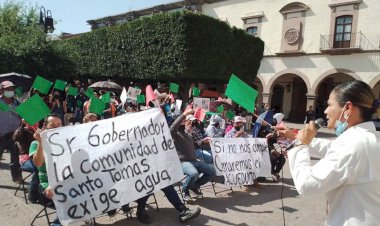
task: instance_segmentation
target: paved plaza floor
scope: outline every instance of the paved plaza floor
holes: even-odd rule
[[[285,219],[285,225],[298,226],[306,226],[323,225],[325,213],[326,202],[323,196],[319,195],[307,197],[300,197],[294,187],[293,181],[290,175],[288,164],[285,164],[283,172],[284,176],[283,183],[275,183],[269,177],[267,183],[262,183],[263,187],[262,189],[251,188],[247,190],[239,187],[233,188],[233,192],[225,192],[215,195],[211,186],[207,186],[201,190],[204,194],[204,199],[195,199],[189,202],[189,206],[200,206],[202,210],[201,216],[189,222],[188,225],[238,225],[242,226],[249,225],[267,226],[284,225],[282,206],[281,193],[283,188],[283,200]],[[8,165],[9,161],[9,154],[5,153],[0,164],[0,213],[1,221],[0,225],[5,226],[18,226],[29,225],[33,218],[43,207],[36,204],[25,204],[21,191],[15,197],[14,194],[17,185],[10,180],[10,173]],[[162,192],[156,192],[159,208],[158,212],[153,206],[149,206],[148,212],[151,216],[154,223],[150,225],[185,225],[179,223],[177,211],[173,208],[167,200]],[[113,218],[106,216],[100,216],[96,218],[97,225],[113,225],[117,226],[132,225],[144,225],[137,221],[135,213],[132,214],[132,219],[128,219],[121,211]],[[45,218],[41,218],[36,221],[35,225],[47,225]],[[222,185],[217,185],[217,191],[227,189]],[[331,133],[319,133],[323,136],[329,137]],[[54,218],[55,214],[51,214],[50,219]],[[72,224],[75,225],[83,225],[83,223]]]

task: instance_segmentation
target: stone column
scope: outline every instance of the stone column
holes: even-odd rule
[[[316,104],[316,100],[318,95],[317,94],[313,94],[307,93],[306,95],[307,101],[306,111],[307,110],[308,110],[310,105],[311,107],[312,105],[312,109],[315,110]]]
[[[264,93],[263,91],[262,96],[263,94],[263,104],[268,103],[270,106],[270,101],[271,93]]]

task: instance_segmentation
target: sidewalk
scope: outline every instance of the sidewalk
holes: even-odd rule
[[[275,183],[270,180],[266,183],[262,183],[264,189],[249,189],[247,192],[239,187],[234,188],[234,193],[224,192],[215,196],[211,186],[201,189],[205,197],[202,199],[195,200],[189,203],[192,206],[200,206],[202,210],[201,216],[189,222],[189,225],[235,225],[246,226],[250,225],[259,226],[270,226],[283,225],[282,207],[281,200],[281,183]],[[322,196],[315,196],[300,198],[294,187],[293,182],[290,175],[287,163],[284,167],[284,181],[283,194],[284,200],[286,225],[297,226],[305,225],[312,226],[323,225],[326,204]],[[39,204],[25,204],[24,200],[20,191],[17,196],[12,196],[17,186],[10,179],[10,173],[8,168],[9,154],[5,153],[0,164],[0,201],[1,209],[0,216],[2,226],[18,226],[29,225],[33,218],[42,208]],[[164,196],[162,192],[157,192],[156,195],[160,211],[158,212],[153,208],[149,207],[148,212],[151,216],[154,223],[151,225],[158,225],[163,226],[172,225],[185,225],[179,223],[177,212],[170,204]],[[120,211],[115,217],[111,218],[103,215],[96,218],[97,225],[113,225],[118,226],[131,225],[143,225],[138,222],[134,212],[132,220],[127,219],[125,215]],[[45,218],[39,218],[34,225],[42,226],[47,225]],[[218,185],[217,191],[225,188],[223,185]],[[54,218],[55,214],[51,214],[50,219]],[[72,224],[78,226],[84,223]]]

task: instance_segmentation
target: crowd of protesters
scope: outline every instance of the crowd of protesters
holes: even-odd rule
[[[123,103],[115,92],[111,92],[111,98],[102,114],[95,114],[90,112],[91,100],[85,94],[86,86],[78,83],[79,93],[75,96],[67,95],[67,89],[63,91],[55,90],[49,95],[43,95],[37,90],[32,89],[29,95],[39,94],[50,108],[51,114],[35,125],[29,125],[13,111],[0,111],[0,157],[5,149],[11,154],[10,168],[13,182],[21,183],[21,170],[33,173],[32,179],[29,185],[28,200],[33,203],[41,202],[50,203],[54,193],[49,186],[47,170],[45,164],[40,134],[43,130],[100,120],[140,111],[146,108],[138,104],[134,100],[128,99]],[[262,111],[257,108],[254,115],[250,114],[238,108],[234,111],[237,116],[230,119],[226,117],[225,111],[219,115],[215,114],[203,122],[199,121],[194,115],[194,109],[189,109],[182,112],[174,103],[167,89],[161,85],[155,90],[158,104],[168,123],[181,164],[182,169],[186,177],[182,182],[182,202],[172,185],[162,189],[168,200],[178,212],[180,221],[185,222],[199,215],[201,210],[197,208],[190,209],[184,205],[183,201],[187,201],[195,197],[203,197],[201,186],[211,181],[223,183],[224,179],[216,176],[211,152],[210,139],[219,137],[232,138],[249,138],[247,131],[251,128],[251,123],[257,120],[256,116],[261,113],[269,114],[273,120],[268,104],[264,106]],[[20,104],[14,93],[15,85],[9,81],[1,82],[0,93],[0,100],[13,109]],[[272,140],[270,143],[273,180],[278,181],[280,172],[285,162],[285,155],[276,149]],[[145,223],[152,222],[145,209],[148,196],[138,199],[137,217],[140,222]],[[268,133],[267,129],[274,125],[281,121],[271,120],[270,125],[266,119],[260,123],[260,132],[252,136],[265,138]],[[94,95],[98,98],[105,94],[108,90],[95,90]],[[121,208],[126,214],[131,210],[127,203]],[[257,188],[262,188],[258,182],[260,178],[252,185]],[[113,216],[117,210],[108,211],[108,216]],[[52,225],[60,225],[57,217]],[[223,128],[221,122],[226,122]],[[191,104],[191,98],[187,104]],[[182,109],[187,105],[183,104]],[[155,106],[152,102],[151,107]]]

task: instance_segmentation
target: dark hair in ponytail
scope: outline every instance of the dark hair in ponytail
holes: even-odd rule
[[[375,96],[370,86],[364,82],[358,80],[348,81],[350,82],[343,83],[335,87],[333,90],[336,95],[337,101],[342,108],[349,100],[355,106],[359,108],[362,117],[365,122],[371,120],[374,110]]]

